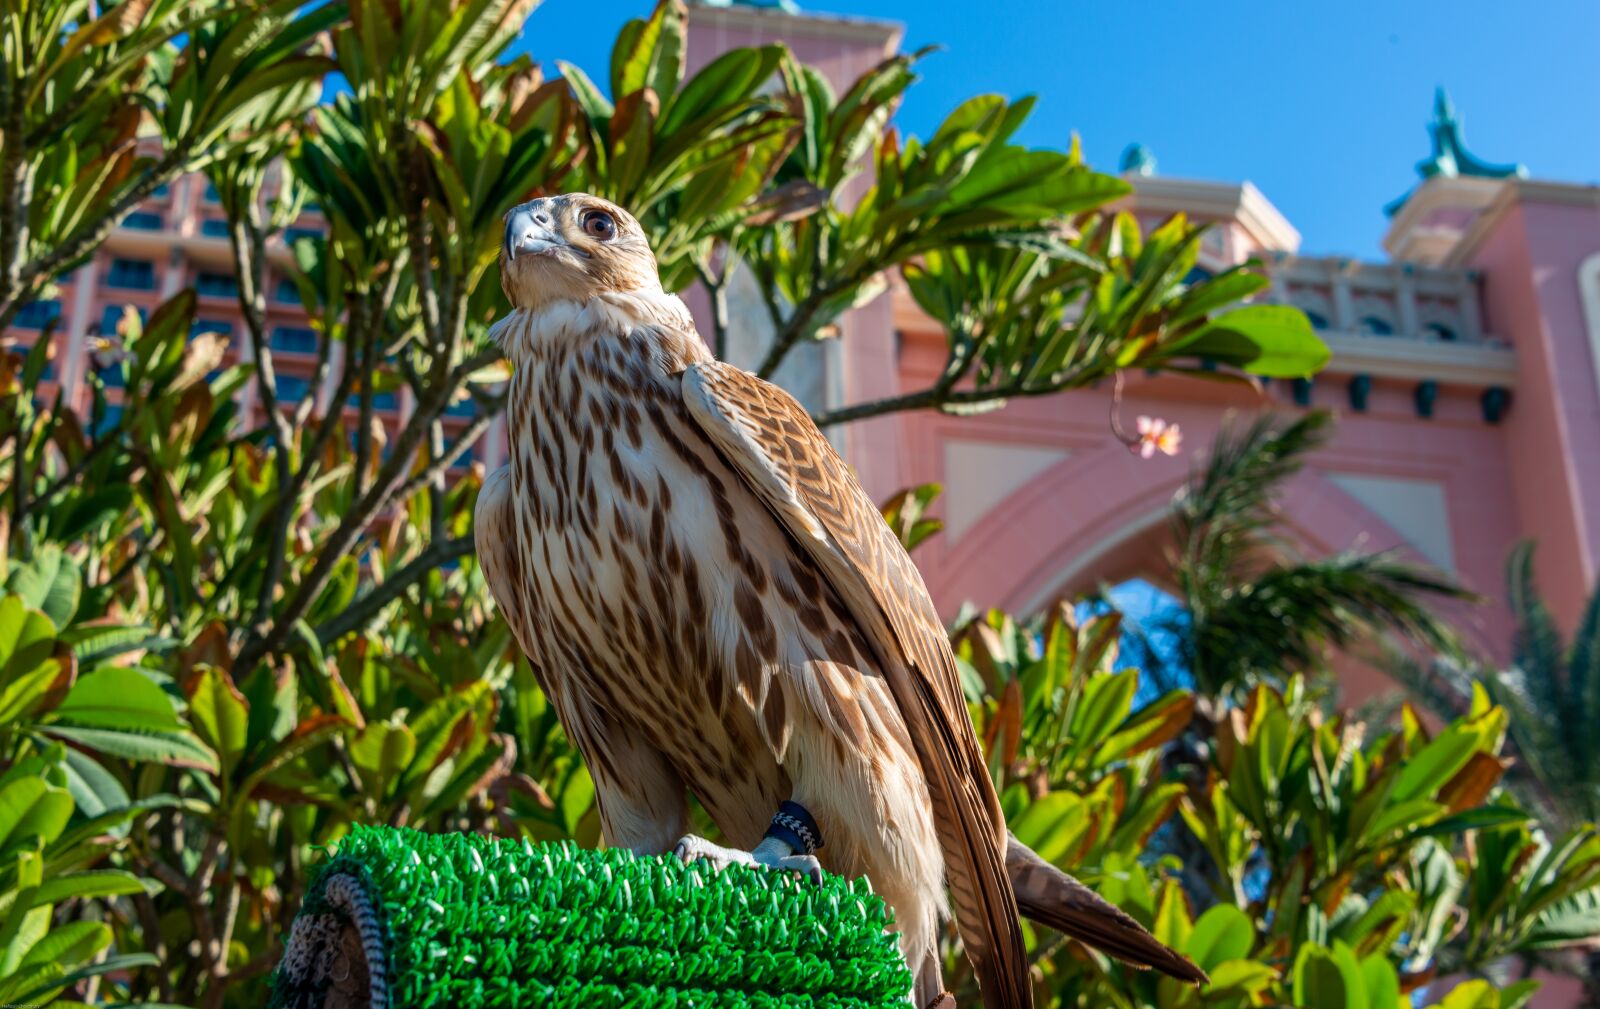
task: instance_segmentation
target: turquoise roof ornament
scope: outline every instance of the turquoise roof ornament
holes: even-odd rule
[[[800,14],[800,7],[792,0],[696,0],[699,4],[709,7],[732,8],[743,8],[767,10],[773,10],[788,14]]]
[[[1435,177],[1525,178],[1529,173],[1523,164],[1494,164],[1481,160],[1467,150],[1462,124],[1446,91],[1441,87],[1436,89],[1433,118],[1428,127],[1432,143],[1432,155],[1416,164],[1416,170],[1423,180]],[[1412,194],[1409,192],[1384,208],[1387,215],[1394,216]]]
[[[1133,143],[1126,147],[1121,157],[1119,171],[1123,174],[1130,174],[1140,177],[1151,177],[1157,174],[1157,161],[1151,150],[1141,143]]]

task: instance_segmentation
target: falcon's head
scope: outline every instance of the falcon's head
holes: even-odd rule
[[[508,212],[501,259],[502,287],[514,307],[534,310],[554,301],[586,301],[602,293],[661,289],[656,263],[641,225],[623,209],[603,199],[579,192],[532,200]]]

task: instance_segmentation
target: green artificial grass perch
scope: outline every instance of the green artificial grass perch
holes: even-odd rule
[[[720,873],[703,864],[684,865],[671,856],[647,858],[616,850],[592,852],[569,843],[543,845],[463,834],[430,834],[403,828],[357,827],[314,876],[273,983],[272,1009],[551,1007],[555,1009],[883,1009],[904,1007],[913,982],[893,935],[885,930],[891,914],[866,883],[828,876],[820,887],[794,876],[734,866]]]

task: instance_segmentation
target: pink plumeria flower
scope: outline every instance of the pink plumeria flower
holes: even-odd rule
[[[1150,459],[1158,451],[1169,456],[1176,455],[1181,443],[1181,433],[1178,425],[1174,423],[1170,424],[1163,419],[1140,415],[1137,419],[1138,440],[1133,447],[1143,459]]]

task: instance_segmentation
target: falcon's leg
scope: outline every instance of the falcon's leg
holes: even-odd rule
[[[819,885],[822,881],[822,868],[816,856],[798,851],[787,842],[771,836],[764,838],[751,852],[722,846],[696,835],[686,835],[677,842],[674,853],[685,862],[706,861],[719,870],[737,864],[779,871],[796,871],[806,876]]]
[[[644,740],[642,735],[584,699],[578,691],[551,691],[563,726],[576,745],[593,779],[604,841],[608,847],[625,848],[640,856],[659,855],[673,850],[674,841],[689,828],[687,789],[679,773],[661,752]]]

